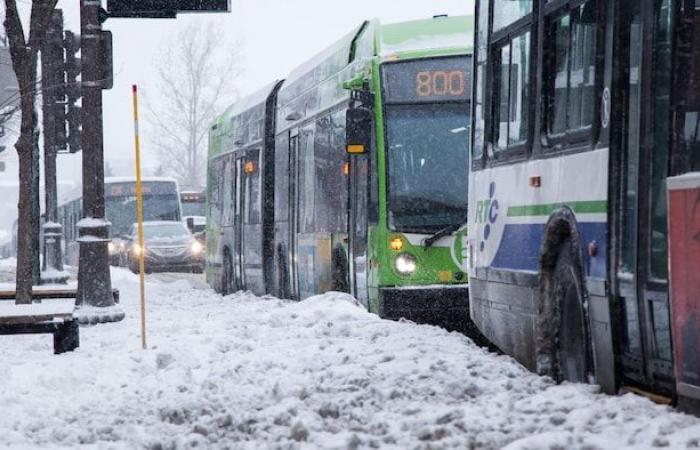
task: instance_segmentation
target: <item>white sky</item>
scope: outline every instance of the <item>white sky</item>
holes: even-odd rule
[[[367,18],[377,17],[386,23],[430,17],[436,14],[462,15],[472,13],[474,0],[355,0],[351,1],[311,0],[232,0],[232,14],[198,14],[180,15],[177,20],[109,19],[104,26],[113,32],[115,77],[114,88],[104,94],[105,154],[114,166],[130,165],[133,158],[133,132],[131,102],[131,85],[136,83],[144,93],[156,88],[156,81],[151,61],[168,39],[184,27],[187,21],[211,21],[222,24],[229,34],[228,40],[240,39],[243,43],[243,65],[245,72],[236,82],[238,91],[243,95],[254,91],[275,79],[284,77],[295,67],[337,40]],[[79,30],[78,0],[59,0],[59,7],[63,8],[68,28]],[[156,164],[156,158],[147,146],[149,136],[141,136],[145,146],[143,150],[147,164]]]

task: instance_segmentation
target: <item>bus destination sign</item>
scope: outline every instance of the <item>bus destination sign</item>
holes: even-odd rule
[[[391,103],[415,103],[449,101],[466,101],[470,99],[471,58],[467,56],[460,56],[384,64],[383,78],[385,101]]]

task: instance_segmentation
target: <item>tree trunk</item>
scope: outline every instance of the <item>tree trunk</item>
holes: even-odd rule
[[[17,244],[16,289],[16,304],[30,304],[32,300],[32,289],[34,274],[34,243],[39,240],[36,232],[39,220],[34,205],[39,192],[35,192],[34,173],[34,130],[35,124],[34,95],[23,95],[21,99],[22,120],[20,137],[15,145],[19,159],[19,192],[18,215]],[[29,86],[34,86],[36,79],[36,75],[30,77]],[[31,60],[26,63],[31,65]]]
[[[29,304],[32,300],[32,287],[34,278],[38,273],[38,254],[35,250],[39,237],[39,211],[37,207],[39,199],[38,184],[38,139],[37,116],[35,108],[38,52],[45,35],[49,19],[56,5],[57,0],[32,0],[29,33],[29,40],[26,39],[16,0],[5,0],[5,16],[4,25],[14,71],[17,79],[20,92],[21,123],[20,136],[15,145],[19,160],[19,187],[16,284],[16,304]]]

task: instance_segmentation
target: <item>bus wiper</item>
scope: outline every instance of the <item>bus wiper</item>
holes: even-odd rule
[[[428,237],[423,240],[422,243],[423,248],[426,249],[432,246],[435,242],[444,237],[452,234],[459,230],[468,220],[468,217],[462,221],[448,226],[440,230]]]

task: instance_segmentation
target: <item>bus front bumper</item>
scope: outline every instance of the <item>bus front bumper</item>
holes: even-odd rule
[[[467,283],[458,285],[436,285],[384,288],[379,288],[379,313],[380,317],[393,320],[397,320],[403,318],[417,323],[441,326],[450,330],[462,331],[467,328],[471,322],[469,314],[469,293]]]

